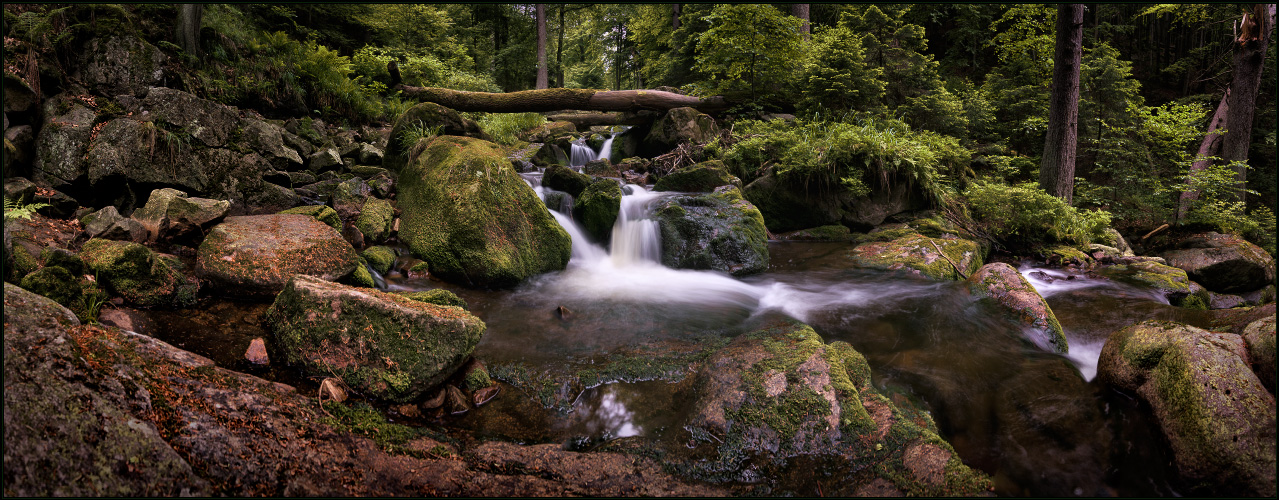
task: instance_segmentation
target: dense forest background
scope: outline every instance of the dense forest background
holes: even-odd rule
[[[39,93],[51,94],[66,82],[59,69],[87,39],[121,31],[140,36],[171,55],[171,85],[210,99],[280,117],[313,116],[354,125],[392,120],[413,103],[396,92],[394,84],[509,93],[536,87],[543,57],[549,87],[613,89],[668,89],[696,96],[725,95],[736,104],[721,118],[730,132],[704,152],[723,159],[745,183],[758,176],[761,163],[794,178],[856,192],[869,190],[866,172],[892,172],[912,178],[940,201],[964,196],[974,211],[1019,199],[1030,200],[1044,149],[1053,66],[1055,6],[1027,4],[838,5],[746,4],[541,4],[541,32],[537,4],[209,4],[196,11],[194,40],[183,41],[181,27],[193,14],[174,4],[80,5],[6,5],[4,12],[6,74],[18,76]],[[1085,223],[1102,218],[1125,234],[1140,234],[1164,224],[1241,233],[1274,254],[1276,172],[1275,45],[1266,49],[1247,162],[1246,192],[1241,201],[1232,166],[1221,160],[1194,176],[1188,176],[1213,114],[1233,76],[1241,17],[1253,4],[1088,4],[1085,10],[1074,204]],[[1178,198],[1189,189],[1201,194],[1191,211],[1178,215]],[[785,125],[761,119],[783,113],[798,117]],[[477,116],[482,122],[500,126],[500,118]],[[1006,221],[1006,231],[1015,236],[1018,221]]]

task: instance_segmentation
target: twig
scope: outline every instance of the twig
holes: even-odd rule
[[[1141,239],[1143,242],[1152,236],[1170,227],[1170,224],[1165,223],[1159,227],[1143,236]]]
[[[948,257],[940,248],[936,243],[936,242],[930,239],[930,242],[938,252],[940,256],[944,258],[947,262],[951,264],[954,269],[963,279],[967,279],[968,277],[953,260]]]

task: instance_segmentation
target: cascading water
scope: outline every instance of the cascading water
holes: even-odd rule
[[[570,167],[579,168],[583,166],[588,162],[600,159],[611,159],[612,145],[616,136],[626,131],[629,127],[620,131],[610,134],[601,145],[600,150],[596,151],[586,145],[584,140],[580,140],[571,144],[570,159]]]

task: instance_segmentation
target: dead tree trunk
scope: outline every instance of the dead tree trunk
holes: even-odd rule
[[[1073,186],[1076,157],[1080,69],[1082,48],[1083,4],[1063,4],[1058,7],[1052,87],[1047,134],[1038,183],[1042,189],[1070,204],[1073,196]]]
[[[409,98],[424,102],[432,102],[458,111],[469,112],[495,112],[512,113],[568,110],[637,112],[642,110],[663,111],[680,107],[691,107],[708,114],[726,110],[730,104],[721,96],[702,98],[655,90],[624,90],[614,91],[562,88],[499,93],[472,92],[438,88],[399,85],[394,88]]]
[[[1198,151],[1196,161],[1192,163],[1188,177],[1193,178],[1197,173],[1207,168],[1212,162],[1211,158],[1219,151],[1222,141],[1222,134],[1215,132],[1226,127],[1226,119],[1230,90],[1228,87],[1211,119],[1207,132]],[[1199,191],[1192,189],[1181,192],[1176,220],[1178,224],[1183,222],[1192,205],[1198,199]]]
[[[1233,74],[1226,120],[1230,125],[1222,143],[1222,159],[1226,162],[1246,162],[1252,137],[1252,128],[1264,61],[1276,12],[1275,4],[1257,4],[1250,14],[1245,14],[1235,48]],[[1235,169],[1238,201],[1245,201],[1247,169],[1240,165]]]

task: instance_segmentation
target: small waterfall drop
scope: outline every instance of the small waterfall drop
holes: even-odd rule
[[[663,195],[652,192],[639,185],[628,184],[623,187],[623,193],[618,218],[613,228],[610,244],[613,264],[619,267],[641,262],[660,263],[661,256],[660,230],[657,221],[647,218],[649,203]]]
[[[570,166],[574,168],[579,168],[583,166],[588,162],[600,159],[611,159],[612,145],[616,136],[625,132],[630,127],[626,127],[617,132],[609,134],[602,143],[599,151],[595,151],[586,144],[584,139],[571,143],[570,160]]]

